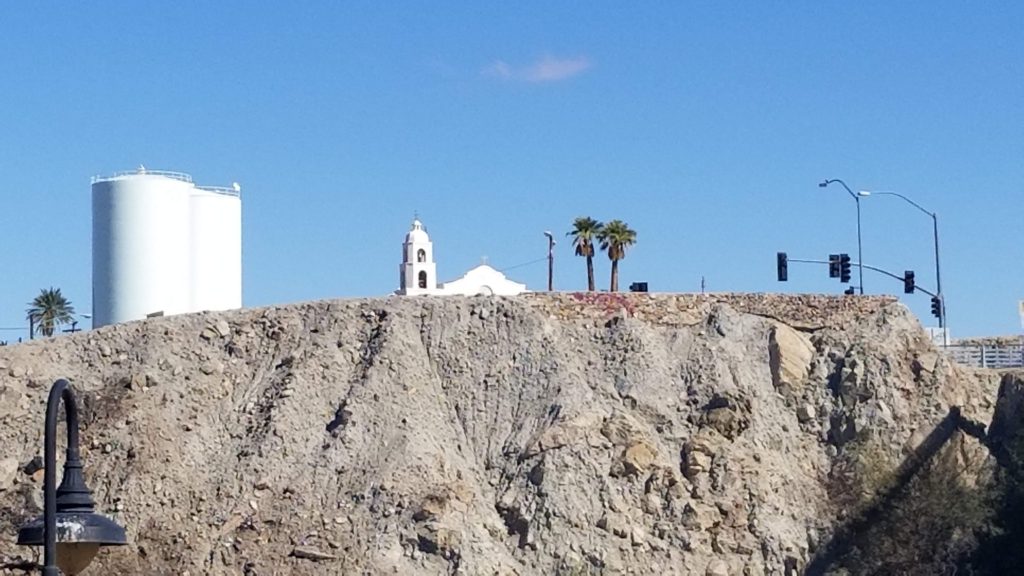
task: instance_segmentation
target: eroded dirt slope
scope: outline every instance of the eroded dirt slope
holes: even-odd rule
[[[40,453],[43,405],[50,382],[61,376],[71,379],[83,403],[85,471],[101,507],[127,526],[132,545],[102,554],[97,574],[140,574],[796,574],[831,545],[832,535],[890,484],[900,466],[956,406],[983,423],[990,420],[997,379],[964,373],[935,351],[911,314],[892,299],[741,295],[672,296],[558,294],[503,298],[396,298],[336,301],[160,318],[0,349],[0,565],[13,574],[36,555],[12,544],[19,522],[39,512],[40,488],[30,462]]]

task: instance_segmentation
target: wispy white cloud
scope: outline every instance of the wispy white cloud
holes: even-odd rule
[[[506,80],[512,78],[513,74],[513,70],[505,61],[497,60],[484,68],[482,72],[485,76],[489,76]]]
[[[504,80],[509,80],[539,83],[554,82],[564,80],[580,75],[592,67],[592,62],[585,56],[570,58],[558,58],[550,56],[546,56],[528,65],[520,67],[514,67],[501,60],[494,61],[482,70],[483,75]]]
[[[568,58],[562,59],[546,56],[539,61],[527,67],[524,71],[524,78],[531,82],[549,82],[567,79],[582,73],[591,67],[591,62],[587,57]]]

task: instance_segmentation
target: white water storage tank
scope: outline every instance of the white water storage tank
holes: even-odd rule
[[[93,327],[141,319],[156,314],[168,315],[195,311],[237,308],[241,306],[241,221],[240,200],[237,189],[204,189],[196,187],[188,174],[140,170],[92,180],[93,212]]]
[[[191,201],[191,305],[193,311],[234,309],[241,307],[241,206],[238,186],[232,188],[198,187],[192,192]]]

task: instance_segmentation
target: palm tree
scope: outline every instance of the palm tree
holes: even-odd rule
[[[39,332],[46,336],[52,336],[55,330],[59,325],[73,322],[74,309],[70,301],[61,295],[61,290],[52,288],[42,289],[39,295],[30,303],[30,307],[26,311],[28,320],[38,328]]]
[[[587,267],[588,287],[588,291],[595,291],[595,283],[593,262],[594,250],[594,243],[601,231],[603,226],[602,223],[589,217],[578,217],[573,222],[574,229],[565,235],[572,236],[575,255],[586,257]]]
[[[636,232],[628,227],[628,225],[620,220],[614,220],[604,225],[597,236],[600,243],[600,248],[607,253],[612,263],[611,271],[610,288],[612,292],[618,292],[618,262],[625,257],[627,248],[636,243]]]

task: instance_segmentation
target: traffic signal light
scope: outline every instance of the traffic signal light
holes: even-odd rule
[[[836,278],[840,277],[840,254],[829,254],[829,278]]]
[[[942,318],[942,300],[940,296],[933,296],[931,299],[931,311],[933,315],[937,318],[941,320]]]
[[[849,254],[839,254],[840,272],[840,281],[843,283],[848,283],[851,279],[851,266]]]
[[[777,252],[777,271],[778,281],[782,282],[788,280],[788,255],[784,252]]]
[[[907,270],[904,274],[904,294],[913,294],[915,290],[915,273],[911,270]]]

